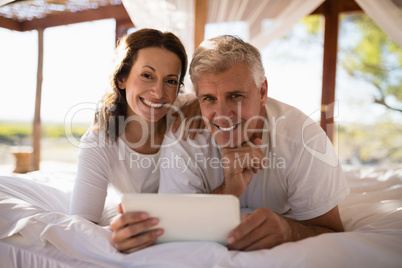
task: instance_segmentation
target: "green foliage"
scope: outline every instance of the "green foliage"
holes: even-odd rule
[[[398,109],[398,107],[391,107],[386,103],[387,97],[392,96],[398,101],[402,103],[402,49],[394,42],[366,15],[354,15],[346,17],[343,21],[344,24],[351,24],[360,35],[357,41],[349,47],[343,48],[346,52],[342,62],[343,66],[347,71],[351,75],[358,78],[362,78],[372,83],[378,90],[381,96],[376,98],[376,102],[387,106]]]
[[[9,144],[14,144],[18,141],[31,135],[32,129],[31,125],[24,123],[0,123],[0,143]]]
[[[302,22],[305,26],[307,31],[312,34],[315,35],[319,34],[320,33],[321,25],[320,27],[321,23],[320,24],[321,17],[318,15],[313,15],[305,17],[302,20]]]
[[[378,122],[373,125],[351,124],[339,126],[338,131],[339,151],[341,152],[339,156],[342,162],[347,163],[354,163],[358,162],[364,164],[377,164],[385,161],[391,163],[401,163],[402,161],[402,137],[401,133],[402,125],[389,121],[384,122]]]
[[[390,39],[388,35],[384,32],[365,14],[359,14],[355,15],[343,15],[341,18],[339,44],[339,58],[343,68],[350,75],[358,79],[363,79],[376,87],[378,94],[375,98],[375,103],[383,105],[390,109],[402,112],[402,48]],[[316,36],[320,33],[320,16],[315,15],[306,17],[302,21],[306,29],[311,35]],[[388,101],[391,99],[395,100],[392,104]]]
[[[60,138],[65,137],[65,129],[64,125],[58,124],[45,124],[43,128],[43,136],[49,138]],[[76,125],[72,127],[72,134],[76,137],[80,137],[85,133],[88,128],[88,126]]]
[[[22,139],[29,138],[32,134],[32,123],[6,122],[1,123],[0,121],[0,143],[12,145],[16,145]],[[44,138],[49,138],[54,139],[61,138],[65,137],[65,130],[63,124],[42,124],[42,134]],[[76,137],[80,137],[84,134],[88,127],[89,126],[77,125],[72,127],[72,134]]]

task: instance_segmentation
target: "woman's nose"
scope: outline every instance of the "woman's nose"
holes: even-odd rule
[[[156,98],[162,98],[163,94],[163,84],[162,80],[160,83],[159,81],[155,83],[151,90],[151,95]]]

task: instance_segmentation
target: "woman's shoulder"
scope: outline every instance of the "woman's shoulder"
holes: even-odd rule
[[[101,130],[93,125],[91,125],[84,134],[81,138],[81,142],[84,141],[90,141],[96,139],[98,139],[101,134],[100,133]]]
[[[106,147],[109,147],[113,145],[116,141],[112,140],[107,134],[106,131],[103,130],[93,126],[91,126],[84,134],[81,138],[80,141],[80,149],[86,148],[105,147],[105,145],[109,145]]]

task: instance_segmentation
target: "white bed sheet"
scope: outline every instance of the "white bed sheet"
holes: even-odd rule
[[[74,178],[73,174],[44,173],[36,172],[23,177],[0,177],[0,267],[269,267],[401,267],[402,263],[402,167],[368,167],[362,168],[344,167],[351,190],[350,194],[340,205],[341,216],[347,232],[341,233],[325,234],[293,243],[286,243],[269,250],[262,250],[251,252],[230,251],[222,245],[211,242],[180,242],[159,244],[132,254],[122,254],[116,251],[109,241],[111,233],[107,226],[103,227],[95,225],[78,217],[67,215],[69,200]],[[114,216],[117,201],[114,196],[110,196],[101,222],[105,225]]]

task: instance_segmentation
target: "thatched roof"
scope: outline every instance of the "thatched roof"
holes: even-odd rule
[[[25,31],[82,22],[89,21],[113,18],[117,21],[131,21],[125,9],[120,0],[19,0],[15,1],[9,0],[0,0],[0,27],[6,28],[19,31]]]

